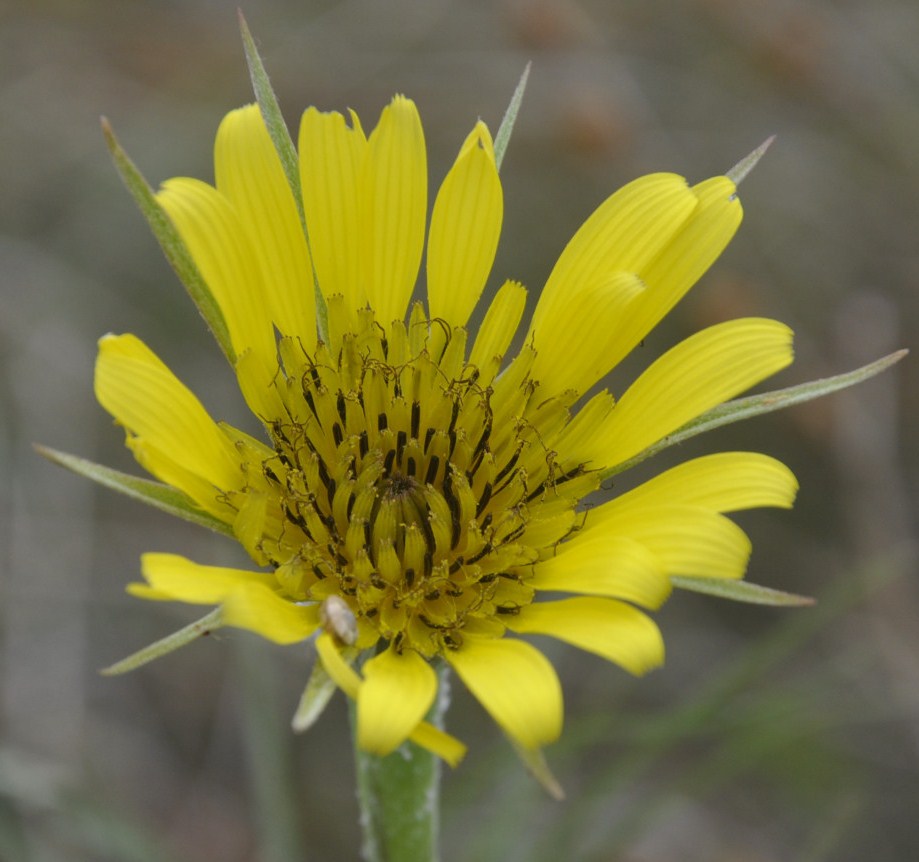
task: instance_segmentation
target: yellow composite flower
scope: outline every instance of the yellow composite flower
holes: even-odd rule
[[[610,196],[573,236],[548,277],[517,355],[508,353],[524,316],[526,288],[508,279],[489,300],[477,332],[469,324],[489,279],[502,226],[503,195],[488,127],[476,123],[435,196],[429,221],[425,141],[415,104],[397,95],[367,137],[357,117],[307,109],[298,130],[301,201],[296,201],[257,105],[233,111],[221,123],[215,146],[215,186],[188,177],[168,180],[157,195],[225,319],[239,389],[266,432],[262,441],[215,419],[152,351],[132,334],[101,339],[94,386],[100,403],[126,429],[128,445],[144,468],[230,528],[259,568],[253,571],[203,565],[173,554],[146,554],[141,565],[145,581],[128,587],[136,597],[219,606],[221,622],[287,645],[315,636],[319,658],[330,677],[356,701],[358,745],[384,755],[410,737],[454,762],[463,748],[422,721],[437,694],[436,661],[446,662],[519,748],[534,751],[559,737],[563,695],[551,663],[524,635],[549,635],[641,674],[664,661],[663,637],[649,615],[669,597],[672,577],[741,579],[751,550],[748,537],[724,514],[755,506],[791,506],[797,485],[787,467],[762,453],[728,452],[689,460],[604,503],[587,506],[603,477],[694,418],[790,364],[792,332],[780,322],[756,318],[733,320],[700,331],[657,358],[619,397],[590,391],[665,315],[721,253],[741,221],[734,182],[719,176],[693,186],[668,172],[641,177]],[[423,259],[426,303],[412,301]]]

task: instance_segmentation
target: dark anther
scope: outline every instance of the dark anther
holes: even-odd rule
[[[411,408],[411,417],[410,422],[411,436],[416,439],[418,438],[420,429],[420,404],[417,400],[413,400]]]
[[[337,447],[342,443],[344,437],[343,432],[341,425],[336,421],[332,426],[332,430],[333,438]]]
[[[476,517],[479,517],[485,508],[491,497],[493,487],[491,482],[486,482],[476,508]]]
[[[384,459],[383,471],[385,476],[389,476],[391,474],[396,455],[395,450],[390,449],[387,453]]]
[[[406,584],[410,589],[413,585],[415,576],[414,568],[407,568],[405,571],[405,580]]]
[[[407,435],[404,430],[400,430],[397,434],[396,446],[397,460],[401,465],[402,459],[403,451],[407,441]]]
[[[359,436],[359,451],[361,458],[366,457],[369,447],[368,435],[366,430],[362,430]]]
[[[381,431],[385,430],[388,426],[388,415],[384,412],[382,412],[378,415],[377,420],[378,430]]]
[[[515,604],[510,606],[495,606],[496,613],[504,615],[516,615],[520,613],[521,608]]]
[[[425,484],[432,484],[436,477],[439,467],[440,462],[437,455],[431,457],[425,476]]]
[[[416,472],[416,463],[414,457],[409,456],[406,463],[406,471],[408,475],[414,477]]]
[[[423,448],[426,453],[436,432],[434,428],[429,427],[426,431],[424,441]]]
[[[343,424],[347,425],[346,414],[346,403],[344,393],[340,391],[337,397],[337,410]]]

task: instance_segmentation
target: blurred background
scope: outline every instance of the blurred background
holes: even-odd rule
[[[138,602],[123,593],[144,550],[178,551],[202,562],[241,562],[230,543],[103,491],[34,455],[33,440],[135,472],[119,431],[93,400],[94,341],[107,331],[138,333],[198,392],[214,415],[242,422],[241,400],[219,353],[108,161],[97,118],[104,113],[152,184],[180,173],[210,179],[213,134],[227,110],[252,100],[232,2],[7,1],[0,6],[0,766],[0,858],[6,862],[228,862],[357,859],[359,838],[346,708],[338,697],[313,731],[295,738],[288,724],[307,674],[309,649],[273,649],[239,632],[222,632],[125,677],[102,678],[97,670],[195,618],[194,609]],[[525,64],[534,61],[529,88],[504,167],[506,220],[491,289],[509,276],[522,280],[535,296],[568,238],[609,192],[643,172],[671,169],[695,180],[723,172],[773,133],[779,139],[742,189],[746,221],[725,256],[611,382],[615,391],[660,352],[699,327],[739,315],[777,316],[797,330],[797,361],[770,388],[838,373],[915,342],[919,301],[919,6],[912,0],[690,0],[633,3],[616,0],[353,0],[346,2],[267,1],[242,4],[292,127],[305,107],[356,108],[368,128],[395,91],[416,99],[425,125],[433,189],[478,116],[495,130]],[[444,860],[624,860],[628,862],[762,862],[919,859],[919,585],[916,578],[917,370],[911,356],[893,370],[849,392],[690,441],[679,458],[732,447],[762,449],[789,463],[803,486],[794,512],[753,512],[739,519],[755,541],[749,579],[818,598],[811,609],[750,608],[678,593],[658,616],[670,651],[666,667],[638,681],[599,659],[547,645],[565,686],[567,732],[547,756],[569,797],[554,803],[522,771],[500,733],[463,691],[455,691],[449,727],[472,745],[468,758],[444,780]]]

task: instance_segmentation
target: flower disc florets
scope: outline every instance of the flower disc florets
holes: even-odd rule
[[[308,354],[293,339],[281,339],[282,382],[279,386],[288,416],[270,423],[276,457],[264,462],[263,473],[277,493],[285,523],[275,546],[261,544],[287,593],[312,602],[337,594],[347,602],[363,631],[429,656],[461,645],[464,632],[501,634],[494,617],[516,613],[533,599],[526,568],[551,552],[553,546],[578,527],[574,504],[598,482],[581,464],[569,462],[553,447],[568,421],[568,409],[559,397],[540,402],[537,383],[528,376],[533,354],[526,350],[501,378],[466,361],[466,329],[428,321],[418,304],[407,327],[399,321],[384,329],[369,309],[359,312],[355,325]],[[340,302],[330,302],[331,318],[345,317]]]

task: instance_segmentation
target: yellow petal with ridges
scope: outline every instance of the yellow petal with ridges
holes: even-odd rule
[[[588,542],[594,535],[627,538],[643,545],[655,556],[666,574],[718,578],[740,578],[744,573],[752,547],[749,539],[739,527],[723,515],[701,507],[674,504],[626,507],[618,509],[613,506],[603,505],[589,511],[579,541]]]
[[[342,293],[349,309],[355,309],[366,305],[367,295],[361,272],[365,243],[361,231],[362,173],[367,150],[367,141],[356,114],[352,111],[350,128],[339,112],[324,113],[310,107],[302,116],[299,134],[299,162],[303,201],[312,254],[321,292],[326,297]]]
[[[609,340],[609,368],[615,367],[657,324],[701,277],[721,254],[734,235],[742,220],[742,208],[733,182],[725,177],[715,177],[691,187],[699,205],[680,228],[647,264],[638,271],[647,290],[627,308],[617,325],[615,337]]]
[[[265,585],[255,583],[241,584],[225,598],[222,605],[221,618],[223,624],[249,630],[277,644],[292,644],[303,640],[312,635],[319,625],[319,613],[316,605],[302,606],[281,597]]]
[[[729,512],[758,507],[791,508],[799,485],[792,472],[781,462],[765,454],[746,452],[725,452],[700,457],[671,468],[605,505],[612,511],[632,506],[648,507],[660,504],[677,503],[704,507],[720,512]]]
[[[324,632],[319,634],[315,641],[316,649],[323,666],[328,674],[334,681],[338,687],[342,689],[349,698],[357,700],[362,682],[359,675],[345,660],[342,656],[332,637]]]
[[[481,382],[486,386],[497,372],[499,365],[495,360],[503,358],[511,343],[519,325],[526,303],[527,290],[520,283],[506,280],[491,303],[478,330],[470,356],[470,364],[485,373],[487,369],[492,369],[491,376]]]
[[[387,328],[394,319],[403,320],[416,282],[423,250],[427,208],[427,169],[425,145],[420,119],[414,103],[403,96],[396,96],[383,111],[379,122],[369,138],[363,178],[363,231],[367,242],[364,273],[368,298],[379,322]]]
[[[639,543],[623,535],[610,535],[598,530],[583,533],[573,540],[559,546],[558,554],[534,565],[532,578],[527,584],[539,590],[597,595],[624,599],[652,609],[660,607],[671,591],[668,573],[653,552]]]
[[[615,342],[618,325],[625,311],[646,289],[641,279],[633,273],[620,270],[599,281],[572,286],[569,302],[558,305],[551,319],[547,319],[532,334],[536,352],[532,375],[548,393],[560,393],[570,388],[581,395],[611,368],[611,345]]]
[[[153,449],[158,451],[184,471],[201,477],[216,488],[225,490],[239,487],[243,479],[234,446],[211,418],[197,399],[150,349],[133,335],[109,335],[100,339],[95,372],[95,391],[98,402],[151,451],[150,466],[167,466],[167,462],[157,462]],[[200,487],[193,490],[181,482],[181,476],[154,472],[165,481],[176,481],[176,486],[200,500]]]
[[[452,327],[465,325],[480,296],[493,264],[500,234],[503,216],[503,195],[495,161],[491,137],[485,124],[480,121],[466,140],[455,163],[447,175],[438,193],[432,213],[427,255],[427,288],[430,317],[445,319]]]
[[[229,594],[242,585],[254,584],[267,589],[276,584],[274,575],[226,567],[200,565],[179,555],[162,553],[145,553],[141,559],[142,572],[147,584],[136,583],[128,585],[128,592],[138,597],[180,601],[193,604],[220,604]]]
[[[363,682],[355,670],[344,660],[330,635],[324,632],[316,638],[316,648],[325,670],[334,681],[351,699],[358,700]],[[466,752],[466,747],[458,740],[427,722],[420,722],[409,735],[409,739],[447,761],[452,766],[456,766]]]
[[[536,749],[557,739],[561,731],[563,718],[562,694],[557,676],[551,664],[535,647],[521,641],[504,638],[495,639],[466,636],[460,649],[447,651],[444,656],[466,686],[508,735],[526,749]]]
[[[157,194],[157,199],[177,229],[220,307],[228,327],[235,352],[239,354],[248,349],[256,351],[268,365],[274,356],[274,334],[265,295],[262,273],[250,241],[243,228],[237,211],[227,198],[211,186],[197,179],[180,177],[167,180]]]
[[[596,463],[611,466],[622,463],[697,416],[744,391],[790,364],[793,358],[791,329],[774,320],[749,318],[730,321],[710,327],[684,340],[655,361],[622,396],[608,418],[598,429],[590,454]]]
[[[664,659],[664,642],[657,625],[645,614],[624,602],[603,598],[580,597],[557,601],[533,603],[506,620],[509,629],[521,634],[541,634],[553,637],[598,655],[621,666],[633,674],[639,675],[661,665]]]
[[[379,755],[388,754],[404,742],[422,720],[433,702],[437,689],[437,676],[429,664],[414,651],[406,650],[401,654],[390,648],[367,661],[363,667],[364,681],[360,689],[357,705],[357,742],[361,749]]]
[[[566,246],[547,281],[534,314],[530,332],[538,334],[544,325],[551,330],[559,310],[571,301],[571,296],[585,286],[604,281],[611,274],[617,272],[639,272],[666,244],[697,207],[698,200],[682,177],[667,173],[656,173],[634,180],[610,196],[586,221]]]
[[[219,126],[215,146],[215,173],[217,189],[228,198],[235,208],[260,268],[268,316],[282,333],[300,338],[308,351],[315,346],[316,324],[312,266],[294,198],[258,106],[250,105],[229,113]]]

